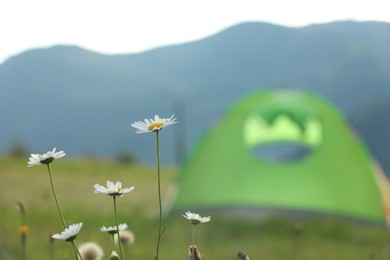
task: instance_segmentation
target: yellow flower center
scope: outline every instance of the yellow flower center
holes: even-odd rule
[[[24,235],[28,233],[28,227],[24,225],[25,226],[21,226],[19,229],[20,234]]]
[[[158,128],[164,125],[164,123],[162,122],[157,122],[152,124],[151,123],[148,127],[148,130],[151,131],[155,128],[157,127]]]

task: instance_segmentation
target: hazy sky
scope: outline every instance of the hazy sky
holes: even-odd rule
[[[211,0],[199,0],[193,1],[177,0],[31,0],[0,0],[0,64],[9,57],[31,48],[45,47],[57,44],[70,44],[105,53],[128,53],[137,52],[160,46],[184,42],[202,38],[238,23],[248,21],[262,21],[287,26],[303,26],[314,23],[321,23],[339,20],[348,20],[365,21],[369,20],[390,22],[388,0],[369,0],[365,1],[357,0],[326,0],[322,1],[310,0]]]

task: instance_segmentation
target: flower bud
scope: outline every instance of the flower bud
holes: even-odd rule
[[[112,251],[112,253],[110,257],[110,260],[119,260],[120,259],[117,253],[115,252],[117,251]]]

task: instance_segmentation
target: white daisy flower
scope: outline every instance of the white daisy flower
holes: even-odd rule
[[[211,217],[210,216],[206,217],[202,217],[198,214],[194,213],[192,213],[189,211],[187,211],[183,216],[189,220],[190,220],[192,224],[196,225],[200,223],[205,223],[210,221],[211,219]]]
[[[56,234],[52,235],[52,238],[63,240],[70,242],[74,240],[79,232],[81,228],[83,223],[79,223],[77,224],[73,224],[71,225],[59,234]]]
[[[42,154],[31,154],[30,159],[29,157],[28,167],[41,164],[49,164],[55,160],[56,159],[58,159],[64,157],[65,155],[64,151],[62,151],[56,152],[56,148],[55,147],[52,151],[48,151],[48,152],[41,155]]]
[[[98,184],[96,184],[94,185],[95,191],[93,192],[98,193],[100,193],[113,196],[122,196],[123,194],[131,192],[134,188],[135,187],[123,188],[122,187],[122,183],[120,182],[119,181],[114,184],[113,182],[109,181],[107,181],[107,187],[102,186]]]
[[[101,229],[100,227],[101,232],[108,232],[110,234],[116,234],[117,232],[117,227],[115,226],[106,228],[104,225]],[[128,228],[127,224],[123,223],[125,224],[120,224],[118,228],[119,228],[119,231],[122,231]]]
[[[161,130],[167,126],[177,123],[176,121],[175,123],[176,118],[172,118],[175,116],[173,115],[169,118],[161,118],[157,115],[155,115],[154,119],[145,119],[144,122],[140,121],[137,121],[130,125],[137,129],[135,133],[143,133],[156,132]]]

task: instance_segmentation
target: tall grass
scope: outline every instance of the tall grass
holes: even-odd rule
[[[330,218],[301,220],[298,231],[296,220],[277,218],[260,221],[233,219],[227,219],[217,215],[212,215],[212,222],[197,227],[197,245],[205,259],[236,259],[237,251],[244,251],[253,259],[358,259],[390,259],[390,233],[385,227],[360,224]],[[68,159],[56,160],[54,174],[57,185],[57,192],[61,199],[62,207],[69,223],[79,221],[85,223],[77,238],[79,244],[92,240],[102,246],[107,259],[111,251],[111,245],[106,233],[100,232],[99,228],[104,225],[112,225],[112,202],[97,197],[93,190],[94,183],[103,183],[107,180],[120,180],[124,186],[135,186],[135,190],[122,199],[117,201],[119,218],[127,224],[136,237],[136,242],[130,249],[130,256],[135,260],[152,259],[155,253],[155,228],[158,218],[155,185],[155,166],[122,165],[111,162],[87,159]],[[14,158],[2,156],[0,160],[0,260],[19,259],[20,252],[18,231],[20,223],[20,215],[16,203],[19,199],[25,203],[27,210],[26,222],[29,227],[27,242],[27,259],[49,259],[49,251],[51,246],[57,259],[72,259],[74,255],[70,247],[60,241],[50,242],[50,235],[58,231],[61,225],[50,190],[46,172],[40,167],[26,168],[27,158]],[[172,212],[166,219],[169,229],[161,242],[160,259],[185,259],[191,240],[192,227],[182,216],[183,212]],[[175,178],[175,168],[166,167],[162,170],[161,183],[163,194],[169,183]]]

